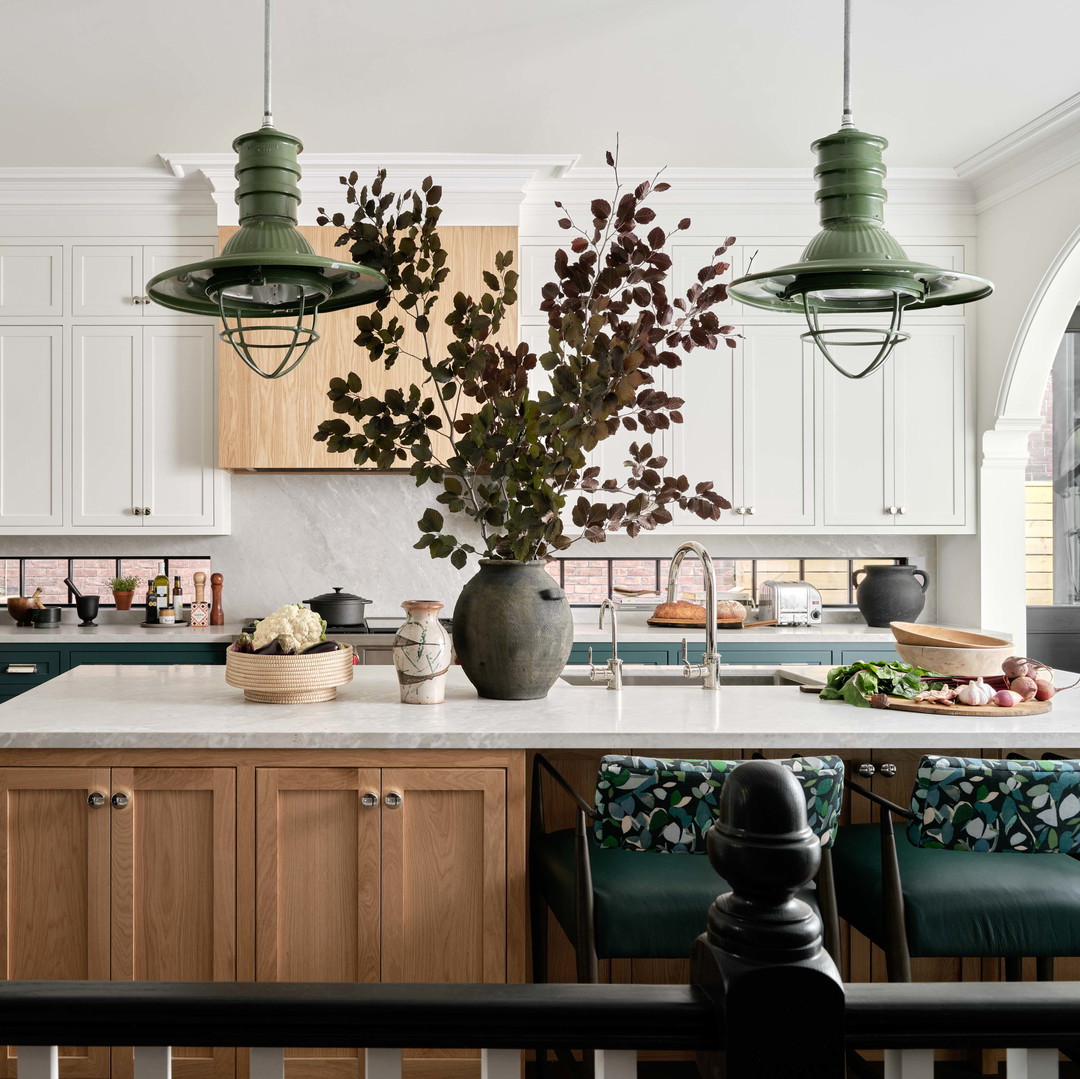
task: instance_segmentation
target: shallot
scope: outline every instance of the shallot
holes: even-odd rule
[[[1020,694],[1010,690],[1000,690],[994,695],[993,703],[1000,707],[1012,707],[1022,702],[1023,699]]]

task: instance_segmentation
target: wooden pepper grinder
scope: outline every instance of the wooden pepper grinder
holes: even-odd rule
[[[205,588],[206,576],[205,572],[199,571],[193,574],[193,580],[195,592],[195,598],[191,606],[190,622],[191,628],[201,628],[209,625],[209,614],[210,606],[205,600]]]
[[[216,572],[211,575],[212,600],[210,614],[210,625],[224,625],[224,617],[221,599],[223,580],[223,574]]]

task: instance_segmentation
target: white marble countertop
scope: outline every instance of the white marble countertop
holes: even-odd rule
[[[892,646],[893,640],[890,628],[871,628],[861,621],[857,622],[828,622],[815,626],[777,626],[749,629],[717,631],[718,650],[722,655],[725,644],[755,643],[789,643],[808,644],[830,641],[849,643],[871,643],[881,646]],[[649,611],[622,611],[618,619],[618,638],[620,643],[679,643],[685,636],[689,642],[700,643],[705,639],[704,629],[687,629],[648,626]],[[604,631],[598,628],[598,610],[574,610],[575,642],[599,644],[610,642],[610,621]]]
[[[1005,710],[986,718],[884,712],[821,700],[792,686],[730,686],[713,693],[680,681],[670,687],[631,687],[617,694],[600,686],[576,687],[559,682],[545,700],[509,702],[478,699],[459,667],[451,668],[445,704],[425,707],[399,704],[395,671],[389,667],[356,667],[354,682],[340,688],[337,701],[290,706],[251,703],[225,683],[223,667],[186,665],[134,666],[81,666],[0,705],[0,748],[40,748],[413,749],[633,749],[637,751],[778,748],[805,751],[866,747],[930,750],[1065,747],[1080,745],[1080,692],[1058,696],[1051,713],[1025,718]],[[1059,683],[1074,680],[1063,673]]]

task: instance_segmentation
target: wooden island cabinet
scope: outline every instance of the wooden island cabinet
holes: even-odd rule
[[[5,979],[500,982],[524,980],[524,752],[359,751],[0,750],[0,958]],[[286,1079],[363,1079],[362,1052],[315,1048],[289,1051]],[[62,1047],[60,1079],[133,1079],[132,1051]],[[246,1052],[173,1047],[175,1079],[230,1079],[247,1074]],[[479,1054],[418,1049],[406,1055],[405,1074],[416,1078],[479,1075]],[[0,1056],[0,1079],[16,1079],[14,1050]]]

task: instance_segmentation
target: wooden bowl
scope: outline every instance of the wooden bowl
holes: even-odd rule
[[[980,649],[1012,646],[1010,639],[950,627],[903,622],[890,622],[890,627],[897,642],[908,644],[960,648]]]
[[[1014,653],[1014,645],[1010,642],[1004,646],[983,648],[921,645],[904,643],[898,640],[895,647],[903,662],[924,668],[930,672],[947,676],[985,677],[1002,674],[1002,663]]]
[[[19,597],[9,596],[7,599],[7,609],[12,618],[21,626],[28,626],[32,624],[28,616],[27,612],[35,606],[33,599],[30,597]]]

